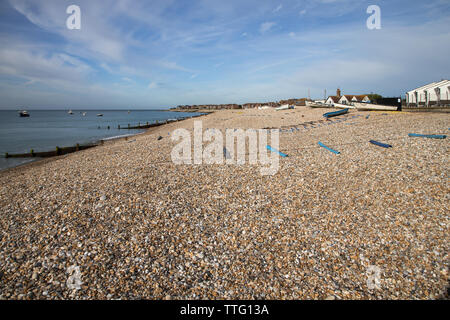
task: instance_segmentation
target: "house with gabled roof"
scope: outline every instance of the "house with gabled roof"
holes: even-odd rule
[[[340,97],[336,96],[329,96],[325,103],[331,105],[336,104],[334,103],[339,103],[339,101]]]
[[[350,105],[352,101],[352,100],[354,97],[354,95],[344,95],[339,99],[339,103],[341,104]]]
[[[341,95],[341,90],[337,88],[337,92],[336,96],[329,96],[326,102],[326,104],[331,104],[329,105],[336,104],[336,103],[350,105],[355,102],[363,102],[367,103],[371,101],[368,95]]]
[[[353,97],[352,102],[358,102],[369,103],[371,101],[368,95],[357,95]]]

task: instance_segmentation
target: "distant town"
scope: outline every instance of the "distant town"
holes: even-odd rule
[[[407,92],[405,95],[406,99],[402,99],[402,97],[384,97],[378,94],[343,94],[342,89],[337,89],[336,95],[330,96],[326,99],[317,101],[331,106],[335,104],[350,105],[354,103],[370,103],[389,106],[400,106],[404,108],[448,108],[450,105],[450,80],[442,80],[437,82],[433,82]],[[237,109],[253,109],[265,107],[277,108],[283,105],[302,106],[307,105],[307,101],[314,101],[309,98],[291,98],[293,99],[282,100],[275,102],[257,102],[241,104],[217,104],[195,105],[180,105],[170,110],[214,110]]]

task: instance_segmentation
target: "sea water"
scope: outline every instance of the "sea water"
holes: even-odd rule
[[[152,123],[198,115],[195,113],[133,110],[129,112],[125,110],[116,110],[112,111],[104,110],[74,110],[72,116],[66,110],[42,111],[29,110],[29,118],[22,118],[17,111],[0,111],[0,170],[35,160],[29,159],[4,158],[5,154],[28,153],[33,148],[34,152],[51,151],[57,147],[66,147],[85,144],[109,138],[139,133],[145,130],[119,130],[118,126],[125,128],[129,126],[145,125],[147,122]],[[104,116],[98,117],[98,113]],[[82,116],[85,111],[86,115]]]

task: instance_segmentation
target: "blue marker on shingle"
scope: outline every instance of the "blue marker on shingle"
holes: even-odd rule
[[[323,144],[324,143],[318,142],[319,146],[323,147],[324,148],[329,151],[338,155],[340,154],[340,152],[330,148]]]
[[[271,147],[272,146],[267,145],[267,149],[272,152],[277,153],[282,157],[287,157],[289,156],[281,152],[276,149]]]

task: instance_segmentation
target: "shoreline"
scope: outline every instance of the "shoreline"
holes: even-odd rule
[[[30,165],[35,165],[42,162],[43,164],[48,162],[45,160],[59,159],[63,158],[75,153],[82,152],[88,149],[94,149],[105,144],[115,143],[122,140],[127,141],[131,137],[147,134],[155,129],[168,125],[172,123],[180,122],[209,115],[210,113],[214,113],[214,111],[205,112],[200,111],[191,113],[206,113],[203,115],[198,115],[189,117],[179,120],[175,121],[171,121],[165,120],[165,122],[158,123],[152,124],[152,126],[148,128],[144,129],[129,129],[132,130],[143,130],[145,131],[133,134],[128,134],[106,138],[98,140],[94,140],[88,143],[79,146],[83,149],[77,151],[69,152],[59,155],[54,155],[43,157],[36,157],[34,160],[34,157],[18,157],[13,154],[7,157],[3,156],[3,158],[20,159],[30,159],[30,161],[25,163],[19,164],[15,166],[6,168],[0,169],[0,173],[8,172],[9,171],[20,168],[25,168]],[[45,151],[41,152],[36,152],[36,154],[44,154],[51,153],[54,151]],[[61,149],[75,148],[73,147],[61,147]],[[130,130],[126,128],[122,130]]]

